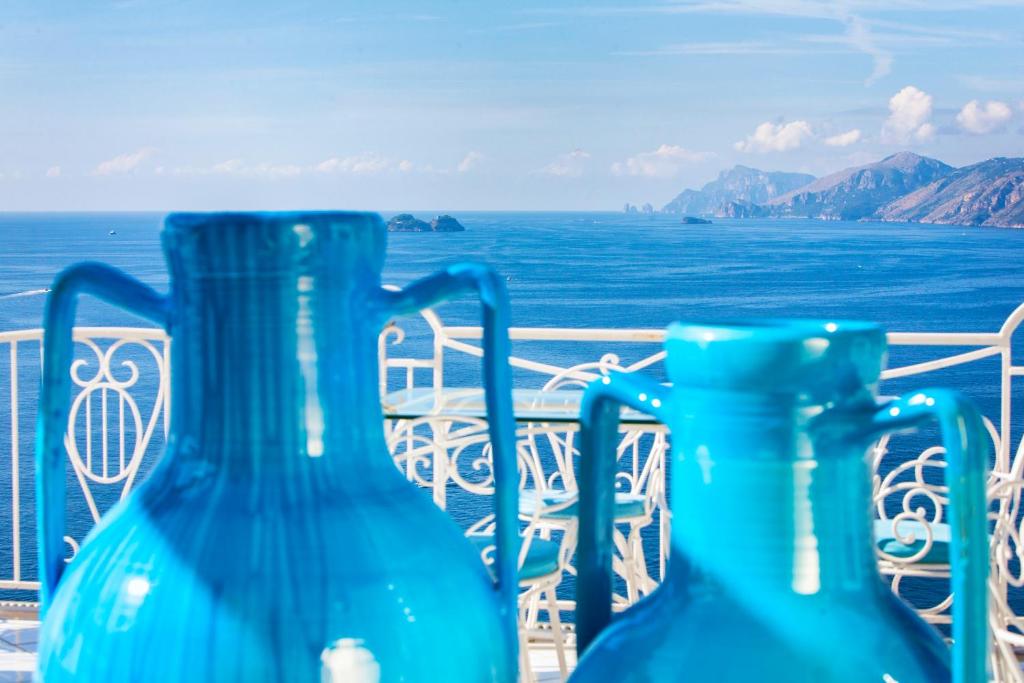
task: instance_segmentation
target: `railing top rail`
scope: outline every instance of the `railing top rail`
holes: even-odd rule
[[[42,338],[42,328],[33,328],[29,329],[13,330],[4,332],[0,332],[0,343],[19,341],[38,340]]]
[[[113,327],[97,326],[82,327],[77,325],[74,330],[75,337],[105,338],[119,338],[153,340],[161,340],[169,338],[167,334],[163,329],[157,328],[122,326]],[[42,339],[43,333],[42,328],[25,329],[0,332],[0,343],[15,341],[38,340]]]
[[[529,341],[573,341],[584,342],[591,341],[657,343],[664,342],[665,329],[623,328],[574,328],[544,327],[513,327],[508,330],[512,340]],[[887,336],[890,345],[975,346],[1002,346],[1006,344],[1005,338],[999,333],[891,332]],[[482,339],[482,328],[475,326],[445,326],[440,329],[447,339]]]
[[[591,341],[628,342],[644,342],[659,343],[664,340],[665,333],[663,329],[594,328],[593,328],[510,327],[508,332],[512,340]],[[482,328],[475,326],[446,326],[440,329],[446,337],[452,339],[482,339]]]
[[[510,339],[522,341],[559,341],[582,342],[594,341],[631,343],[662,343],[665,337],[665,330],[654,328],[581,328],[549,327],[513,327],[509,329]],[[1006,346],[1009,340],[1001,333],[891,332],[886,336],[890,345],[976,346]],[[159,328],[120,326],[114,327],[90,326],[74,328],[76,335],[91,337],[123,337],[138,339],[160,340],[168,336],[165,331]],[[478,326],[442,326],[440,330],[444,338],[453,340],[464,339],[473,340],[482,338],[482,328]],[[14,341],[41,339],[43,331],[40,327],[0,332],[0,343]]]
[[[924,345],[947,346],[1004,346],[1009,342],[999,333],[953,333],[931,332],[889,332],[886,339],[890,345]]]

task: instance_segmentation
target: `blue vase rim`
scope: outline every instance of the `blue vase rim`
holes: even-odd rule
[[[667,374],[675,385],[688,388],[759,394],[792,395],[801,403],[820,405],[860,397],[876,386],[885,363],[887,342],[883,328],[874,323],[850,320],[763,318],[702,323],[678,322],[668,327],[665,344],[668,353]]]
[[[835,340],[857,336],[876,336],[885,334],[881,326],[872,322],[842,319],[757,318],[739,320],[674,322],[667,329],[665,340],[704,343],[727,343],[780,344],[798,343],[813,338],[824,338]]]
[[[297,211],[258,211],[172,212],[164,218],[164,229],[169,231],[190,230],[208,225],[261,226],[277,224],[315,223],[366,222],[383,222],[378,213],[366,211],[310,210]]]
[[[263,212],[177,212],[166,215],[161,237],[170,268],[176,279],[233,277],[245,275],[274,277],[313,270],[323,273],[327,269],[338,274],[360,272],[378,283],[385,256],[387,233],[381,215],[373,212],[341,211],[267,211]]]

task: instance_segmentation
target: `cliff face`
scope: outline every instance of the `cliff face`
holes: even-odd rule
[[[877,215],[881,220],[892,221],[1008,227],[1024,227],[1024,159],[995,158],[959,169],[929,184],[890,202],[879,209]]]
[[[767,201],[766,206],[773,216],[800,217],[841,220],[855,220],[872,216],[884,205],[950,174],[954,169],[940,161],[908,152],[901,152],[875,163],[844,170],[819,179],[808,185]]]
[[[768,172],[739,165],[720,173],[717,179],[706,184],[699,190],[686,189],[661,209],[666,213],[713,216],[718,217],[741,217],[765,214],[754,207],[782,194],[808,184],[814,180],[814,176],[800,173]]]

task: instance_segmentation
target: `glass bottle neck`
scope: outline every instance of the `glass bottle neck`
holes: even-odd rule
[[[292,274],[229,274],[215,277],[175,279],[173,287],[171,432],[178,458],[200,459],[236,472],[315,469],[321,477],[330,477],[333,470],[347,477],[380,467],[393,468],[384,448],[378,387],[376,341],[381,318],[366,289],[334,277]]]
[[[857,590],[877,576],[870,515],[871,485],[863,445],[850,442],[818,443],[812,438],[807,422],[822,409],[799,407],[784,397],[768,396],[758,400],[715,406],[691,404],[673,427],[672,498],[672,548],[675,556],[684,559],[686,572],[695,570],[731,590],[748,586],[752,591],[768,589],[812,596],[824,591]],[[714,413],[715,421],[698,417]]]

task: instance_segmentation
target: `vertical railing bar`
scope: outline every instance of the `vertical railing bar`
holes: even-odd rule
[[[12,439],[11,446],[12,546],[13,580],[19,582],[21,573],[20,568],[20,467],[19,463],[20,449],[18,389],[18,369],[17,354],[18,342],[14,339],[10,344],[10,361],[11,431]]]
[[[122,473],[125,468],[125,429],[124,414],[125,398],[123,392],[118,392],[119,402],[119,465],[118,474]]]
[[[1008,473],[1016,468],[1016,463],[1011,462],[1010,457],[1011,451],[1010,447],[1011,431],[1011,403],[1012,377],[1010,371],[1012,364],[1012,347],[1008,338],[1001,352],[1001,390],[1000,413],[1000,452],[997,456],[1001,464]]]
[[[91,412],[91,392],[84,397],[85,409],[85,432],[86,454],[86,469],[92,473],[92,445]],[[74,438],[74,430],[69,427],[69,432],[70,438]]]
[[[170,418],[171,414],[170,385],[170,375],[172,370],[170,363],[170,351],[171,339],[165,336],[163,347],[163,364],[160,381],[162,382],[165,390],[163,393],[163,425],[165,442],[169,434]]]
[[[386,343],[387,327],[379,333],[377,342],[378,360],[378,390],[382,399],[387,393],[387,380],[389,365],[389,361],[387,357]]]
[[[444,341],[446,335],[443,326],[435,331],[434,338],[433,360],[434,364],[432,375],[433,389],[437,391],[443,388]]]
[[[102,475],[105,479],[108,475],[109,446],[108,448],[108,388],[104,385],[101,389],[101,439],[102,447],[101,451],[102,457]]]
[[[641,469],[640,465],[641,451],[640,442],[642,438],[642,434],[637,434],[636,439],[633,444],[632,451],[632,463],[633,483],[634,489],[639,482]]]
[[[429,421],[429,427],[436,441],[439,431],[442,436],[436,448],[432,449],[433,487],[434,501],[442,510],[447,510],[447,484],[449,476],[448,459],[448,436],[451,423],[447,421],[442,422],[440,429],[435,429],[436,421]]]
[[[415,481],[415,465],[414,460],[411,454],[415,443],[413,431],[417,428],[410,421],[410,425],[406,430],[405,448],[406,456],[406,470],[407,478],[411,481]]]

